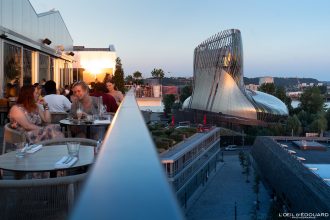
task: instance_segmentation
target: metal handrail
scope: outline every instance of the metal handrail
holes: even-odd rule
[[[174,193],[168,182],[166,175],[159,158],[153,141],[145,123],[135,99],[132,88],[126,95],[124,100],[117,112],[106,135],[97,159],[91,171],[85,186],[70,219],[160,219],[182,219],[184,218]]]

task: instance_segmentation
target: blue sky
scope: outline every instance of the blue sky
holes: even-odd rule
[[[223,30],[234,28],[241,30],[244,55],[244,75],[248,77],[266,76],[293,77],[311,77],[321,80],[330,81],[330,1],[326,0],[313,1],[309,0],[271,0],[267,1],[247,0],[226,1],[220,0],[169,0],[165,1],[155,0],[93,0],[29,0],[38,13],[54,9],[59,10],[74,40],[74,45],[83,45],[87,47],[106,47],[110,44],[114,44],[118,55],[122,60],[125,75],[131,74],[137,70],[141,71],[144,77],[148,77],[153,68],[162,68],[167,76],[193,76],[193,51],[196,46],[209,37]]]

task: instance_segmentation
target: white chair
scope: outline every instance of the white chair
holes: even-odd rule
[[[10,127],[10,123],[7,123],[4,127],[4,132],[3,145],[2,154],[4,154],[6,150],[7,144],[12,144],[20,142],[24,142],[26,141],[26,137],[24,133],[15,129],[13,129]]]

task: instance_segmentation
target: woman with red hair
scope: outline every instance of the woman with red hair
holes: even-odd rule
[[[42,99],[38,101],[39,97],[39,93],[35,87],[31,85],[24,85],[20,90],[18,98],[16,104],[10,109],[9,116],[11,124],[11,127],[25,132],[26,137],[28,142],[35,143],[47,139],[62,138],[64,137],[62,133],[59,125],[50,124],[46,126],[43,125],[51,122],[51,116],[49,111],[48,104]]]

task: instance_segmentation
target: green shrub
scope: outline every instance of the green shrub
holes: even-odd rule
[[[163,148],[164,149],[168,149],[170,145],[169,146],[169,142],[160,140],[156,140],[158,141],[155,141],[156,146],[158,149]]]
[[[153,134],[151,135],[157,136],[166,135],[164,131],[162,130],[155,130],[151,132]]]
[[[179,142],[183,140],[183,135],[178,133],[174,133],[174,131],[170,136],[170,138],[176,141],[177,142]]]

